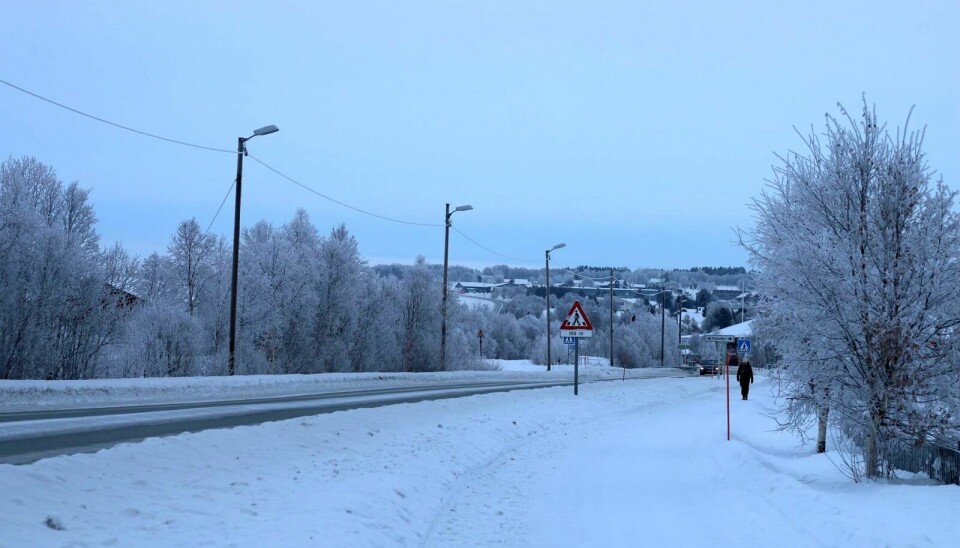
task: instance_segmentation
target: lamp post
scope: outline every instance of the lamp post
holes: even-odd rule
[[[546,300],[546,317],[547,337],[546,341],[547,349],[547,371],[551,370],[552,361],[551,354],[550,316],[550,293],[549,270],[550,253],[554,250],[565,247],[565,243],[560,243],[545,251],[546,265],[546,286],[545,290]]]
[[[449,233],[451,225],[451,217],[453,213],[460,211],[467,211],[473,209],[471,205],[465,205],[456,207],[452,212],[450,209],[450,204],[447,202],[445,217],[445,240],[442,291],[441,324],[440,359],[440,371],[446,370],[446,352],[447,310],[447,295],[448,291],[447,284],[449,237]]]
[[[268,125],[254,131],[250,137],[238,137],[237,168],[235,198],[235,216],[233,242],[231,293],[229,352],[228,375],[235,375],[236,333],[237,295],[240,224],[241,192],[243,158],[246,153],[245,143],[254,137],[274,133],[280,130],[274,125]]]
[[[609,364],[611,368],[614,366],[614,288],[614,271],[611,267],[610,272],[610,354],[609,358],[610,362]]]
[[[684,300],[684,295],[681,287],[681,294],[679,298],[678,315],[678,345],[682,344],[682,316]]]
[[[741,323],[745,322],[745,280],[741,279]]]
[[[664,287],[662,284],[660,293],[661,297],[661,334],[660,357],[660,367],[664,367],[664,337],[665,315],[665,292]]]

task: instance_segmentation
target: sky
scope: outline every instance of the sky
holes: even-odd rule
[[[150,439],[89,454],[60,456],[25,465],[0,464],[0,546],[118,545],[123,546],[478,546],[758,546],[951,546],[960,533],[958,485],[939,485],[920,475],[900,472],[897,479],[855,483],[844,475],[842,459],[831,436],[825,454],[815,453],[815,435],[806,441],[776,428],[775,382],[759,370],[746,402],[735,396],[730,403],[731,440],[726,439],[726,383],[715,377],[655,378],[621,381],[618,369],[592,365],[583,368],[585,378],[615,378],[612,382],[582,384],[577,397],[568,386],[345,411],[259,425]],[[85,388],[71,393],[75,381],[48,381],[37,404],[88,405],[85,394],[124,400],[156,384],[222,395],[223,385],[263,388],[264,376],[243,378],[137,379],[83,381]],[[505,362],[504,367],[554,378],[571,376],[569,368],[547,372],[526,362]],[[630,374],[676,373],[677,369],[630,370]],[[13,390],[36,381],[8,381],[0,389]],[[334,374],[312,378],[342,388]],[[380,376],[379,383],[390,385],[391,376]]]
[[[509,1],[197,2],[178,0],[157,3],[45,1],[4,3],[0,24],[0,80],[92,116],[158,136],[215,149],[207,150],[147,137],[81,116],[0,83],[0,158],[32,156],[54,168],[61,179],[90,189],[104,246],[118,241],[139,257],[165,250],[179,222],[193,218],[213,233],[231,239],[237,139],[271,123],[281,131],[248,141],[242,181],[242,225],[264,220],[281,226],[303,207],[322,234],[345,222],[369,263],[412,263],[419,254],[434,264],[443,262],[445,204],[474,206],[451,217],[449,263],[477,267],[499,264],[542,268],[545,250],[562,241],[567,247],[552,254],[552,264],[650,268],[748,265],[747,253],[735,244],[737,227],[748,229],[755,223],[748,204],[760,195],[778,155],[803,147],[799,134],[823,129],[825,113],[838,114],[837,103],[859,113],[863,94],[891,129],[903,125],[912,106],[911,128],[925,128],[928,164],[953,188],[960,177],[958,75],[960,5],[952,1],[672,2]]]

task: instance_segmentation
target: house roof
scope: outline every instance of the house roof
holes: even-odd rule
[[[712,332],[711,334],[722,335],[731,335],[737,337],[749,337],[752,333],[752,324],[753,320],[748,320],[748,321],[732,325],[728,327]]]

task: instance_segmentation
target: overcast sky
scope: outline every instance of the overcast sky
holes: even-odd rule
[[[0,84],[0,157],[31,155],[55,168],[62,180],[91,188],[104,245],[118,241],[138,256],[164,251],[179,221],[194,217],[207,228],[236,176],[236,139],[270,123],[281,132],[249,141],[249,154],[315,191],[365,212],[425,226],[387,221],[337,204],[294,184],[246,157],[243,178],[243,225],[265,220],[281,225],[303,207],[323,234],[345,222],[370,263],[412,262],[418,254],[442,263],[444,203],[475,207],[452,217],[451,264],[543,266],[544,250],[561,241],[568,247],[553,253],[554,264],[670,268],[748,264],[746,254],[734,245],[733,227],[753,225],[748,203],[761,191],[778,154],[803,146],[794,130],[822,129],[826,112],[837,113],[837,102],[858,113],[863,93],[890,127],[901,125],[914,104],[913,127],[926,126],[927,160],[954,189],[960,176],[959,2],[862,2],[496,1],[204,2],[169,0],[163,2],[6,0],[0,20],[0,79],[75,109],[149,133],[226,151],[208,151],[149,138],[85,118]],[[232,194],[210,230],[232,238]]]

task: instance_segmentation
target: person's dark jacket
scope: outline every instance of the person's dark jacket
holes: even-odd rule
[[[746,361],[739,366],[737,370],[736,377],[737,381],[742,385],[746,385],[752,383],[754,379],[752,370],[752,366]]]

